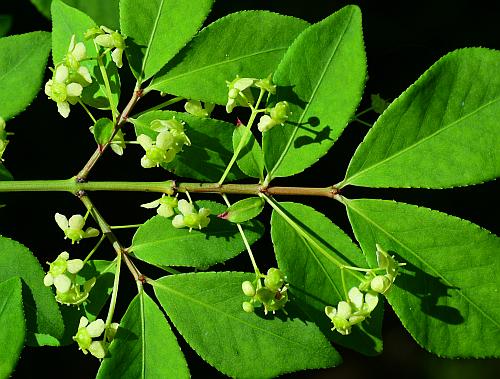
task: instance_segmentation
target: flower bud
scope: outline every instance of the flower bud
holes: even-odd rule
[[[392,281],[385,275],[377,275],[376,277],[371,280],[370,286],[372,290],[378,293],[385,293],[390,287],[392,283]]]
[[[244,281],[242,284],[242,290],[245,295],[249,297],[251,297],[255,296],[256,292],[255,288],[253,285],[250,281]]]
[[[264,283],[265,287],[269,288],[270,290],[275,291],[279,290],[283,285],[285,280],[285,276],[284,275],[279,269],[275,268],[270,268],[267,273],[266,278],[265,276]]]
[[[252,303],[248,302],[243,302],[242,307],[245,312],[249,313],[253,313],[254,311],[254,307]]]
[[[283,124],[288,118],[290,114],[289,106],[288,102],[284,101],[281,101],[276,104],[274,108],[271,109],[270,115],[273,120],[278,124]]]

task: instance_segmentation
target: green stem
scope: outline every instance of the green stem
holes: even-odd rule
[[[107,316],[105,324],[104,339],[105,343],[107,340],[107,334],[112,321],[116,305],[118,293],[120,277],[121,261],[122,254],[118,254],[116,260],[116,266],[115,275],[112,294]]]
[[[126,225],[112,226],[109,227],[113,230],[121,229],[138,228],[143,225],[141,224],[134,224],[130,225]]]
[[[108,76],[101,56],[99,54],[99,49],[95,43],[94,41],[94,43],[95,47],[98,54],[97,57],[98,65],[105,84],[106,94],[107,97],[109,102],[112,115],[113,122],[116,126],[117,121],[117,117],[116,116],[118,112],[117,111],[116,106],[112,97],[112,93],[110,84]]]
[[[275,201],[264,194],[259,195],[266,200],[266,201],[299,235],[320,253],[329,260],[342,270],[344,266],[345,266],[343,262],[334,256],[333,256],[326,250],[308,233],[286,214]],[[364,278],[361,274],[355,271],[349,271],[352,275],[361,280]]]
[[[176,103],[185,99],[184,97],[175,97],[171,99],[153,107],[143,111],[137,114],[129,118],[131,119],[136,119],[142,115],[149,112],[161,109]]]
[[[354,119],[358,118],[359,117],[364,114],[365,114],[373,110],[373,107],[370,107],[366,109],[356,114],[355,113]]]
[[[353,120],[355,121],[371,128],[373,125],[360,119],[356,118]]]
[[[92,256],[99,247],[104,240],[105,236],[103,235],[102,234],[98,242],[95,246],[86,257],[83,262],[84,265]]]
[[[257,265],[251,248],[244,231],[240,224],[236,224],[242,238],[245,246],[249,255],[252,265],[257,276],[261,276],[260,270],[259,270]],[[226,195],[222,193],[222,197],[229,208],[231,205]]]
[[[265,90],[261,89],[259,96],[256,103],[254,107],[252,107],[252,112],[250,116],[249,120],[245,128],[245,132],[242,137],[235,151],[234,152],[232,157],[223,174],[217,184],[222,185],[223,183],[237,159],[246,142],[250,132],[251,127],[258,113],[258,108],[264,94]]]
[[[334,198],[338,193],[337,188],[333,186],[329,187],[291,187],[273,186],[266,188],[258,184],[230,184],[218,185],[218,183],[192,183],[188,182],[174,183],[173,181],[151,182],[103,181],[86,182],[80,183],[74,178],[63,180],[46,180],[24,181],[0,181],[0,192],[53,192],[64,191],[76,194],[79,191],[121,191],[144,192],[169,193],[173,191],[184,193],[200,193],[256,195],[263,193],[269,195],[315,196]]]
[[[78,102],[83,108],[89,116],[95,125],[96,121],[97,122],[95,118],[90,111],[86,105],[79,99],[78,98]]]

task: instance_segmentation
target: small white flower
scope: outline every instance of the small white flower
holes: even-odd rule
[[[75,259],[69,260],[69,253],[63,251],[52,263],[46,262],[49,264],[50,268],[44,278],[44,285],[49,286],[54,285],[58,293],[65,293],[69,291],[72,285],[72,281],[66,273],[75,274],[79,272],[83,267],[83,261],[79,259]]]
[[[119,69],[123,66],[122,58],[123,52],[125,48],[125,37],[116,31],[111,30],[105,26],[101,26],[100,29],[106,33],[97,35],[94,39],[94,41],[97,45],[114,50],[111,53],[112,59]]]
[[[78,330],[76,334],[73,338],[78,344],[80,349],[85,355],[89,352],[95,357],[100,359],[104,358],[106,353],[105,346],[103,341],[93,341],[93,338],[96,338],[102,335],[105,329],[105,324],[102,319],[98,319],[94,321],[89,323],[89,320],[85,317],[82,316],[80,320]]]
[[[246,106],[254,101],[250,88],[256,81],[258,79],[252,78],[239,78],[238,76],[231,82],[226,81],[228,89],[228,101],[226,105],[226,112],[231,113],[234,108],[238,105],[242,106]]]
[[[194,228],[200,229],[204,228],[209,225],[210,220],[209,216],[211,212],[208,208],[202,208],[198,211],[196,211],[193,205],[189,202],[183,199],[178,201],[178,209],[181,214],[176,215],[172,221],[172,225],[176,228],[182,228],[186,227],[190,228],[190,232]]]
[[[209,117],[215,106],[215,104],[211,103],[205,103],[203,107],[202,103],[198,100],[189,100],[185,103],[184,107],[185,111],[193,115],[198,117],[205,118]]]
[[[157,208],[157,214],[164,217],[169,218],[175,214],[174,209],[178,204],[177,198],[169,196],[162,195],[161,198],[148,203],[142,204],[141,207],[151,209]]]
[[[79,215],[74,215],[68,220],[66,216],[65,216],[56,212],[55,216],[55,220],[58,225],[63,231],[65,235],[65,238],[69,238],[72,242],[72,244],[76,242],[78,243],[81,239],[95,237],[99,236],[99,231],[92,227],[88,227],[84,232],[83,228],[85,224],[85,220],[83,216]]]
[[[70,112],[69,104],[76,104],[83,91],[83,86],[78,83],[66,83],[69,76],[69,69],[64,65],[59,65],[54,72],[53,78],[48,81],[45,86],[45,94],[51,99],[57,103],[58,111],[64,118],[67,118]]]

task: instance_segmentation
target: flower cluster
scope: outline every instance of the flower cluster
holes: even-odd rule
[[[215,106],[215,104],[211,103],[205,103],[203,106],[202,103],[198,100],[189,100],[185,103],[184,108],[186,112],[198,117],[202,118],[206,118],[210,116]]]
[[[377,249],[376,253],[379,268],[368,270],[363,280],[358,287],[351,288],[348,293],[348,301],[340,301],[336,308],[331,306],[325,306],[325,314],[330,318],[333,324],[332,330],[336,330],[343,335],[347,335],[351,333],[352,326],[360,323],[368,317],[378,304],[378,295],[387,293],[394,282],[400,266],[404,265],[404,263],[399,263],[391,256],[377,244]],[[375,271],[385,270],[387,272],[382,275],[377,275]]]
[[[86,50],[85,45],[81,42],[75,44],[75,36],[73,35],[71,39],[68,51],[63,61],[57,65],[53,71],[53,77],[45,84],[45,93],[51,99],[56,102],[59,113],[66,118],[70,112],[70,104],[75,105],[79,100],[84,87],[92,83],[92,79],[88,68],[80,64],[86,57]]]
[[[153,131],[159,132],[155,140],[144,134],[139,135],[137,138],[138,143],[142,146],[145,151],[145,155],[141,158],[141,166],[145,168],[158,167],[160,164],[169,163],[173,160],[178,152],[182,151],[184,145],[189,146],[191,143],[184,131],[184,124],[174,118],[169,120],[155,120],[151,122],[150,127]]]
[[[6,124],[3,118],[1,116],[0,119],[0,162],[3,161],[2,157],[9,141],[7,139],[7,133],[5,130]]]
[[[118,32],[111,29],[105,26],[98,27],[100,28],[95,27],[88,30],[85,34],[85,38],[88,39],[92,38],[94,40],[95,44],[111,50],[111,56],[113,61],[119,69],[123,66],[123,59],[122,61],[123,52],[126,46],[125,43],[125,37]]]
[[[226,112],[230,114],[237,105],[247,107],[251,105],[254,101],[253,94],[252,96],[251,88],[258,79],[252,78],[240,78],[238,75],[234,80],[230,82],[226,81],[228,89],[228,101],[226,105]]]
[[[94,278],[87,281],[82,285],[76,284],[76,275],[83,267],[83,261],[79,259],[69,259],[69,252],[63,252],[52,262],[47,262],[50,268],[44,278],[44,285],[48,287],[53,285],[56,289],[56,300],[60,303],[68,305],[78,305],[84,302],[88,297],[90,291],[95,283],[96,279]]]
[[[106,328],[104,321],[100,319],[90,322],[86,317],[82,316],[79,323],[78,330],[75,336],[73,336],[73,340],[77,342],[80,350],[85,354],[89,353],[99,359],[103,359],[106,354],[108,344],[114,337],[119,326],[119,323],[113,323],[107,328],[106,339],[108,341],[100,340],[93,340],[99,337],[105,332]]]
[[[59,227],[64,231],[65,237],[71,240],[72,244],[77,243],[82,239],[87,238],[96,237],[99,235],[99,231],[92,227],[88,227],[84,232],[83,228],[85,225],[85,218],[80,215],[75,215],[71,216],[69,220],[63,214],[55,213],[55,220]]]
[[[242,306],[244,311],[250,313],[254,312],[254,308],[262,304],[264,307],[264,312],[266,315],[270,311],[274,313],[281,308],[284,312],[284,307],[288,300],[288,294],[287,292],[288,286],[285,282],[286,278],[284,274],[277,268],[270,268],[265,276],[263,274],[264,282],[264,286],[262,283],[261,278],[257,278],[253,283],[249,281],[244,281],[242,284],[242,290],[245,295],[252,298],[248,301],[243,302]]]

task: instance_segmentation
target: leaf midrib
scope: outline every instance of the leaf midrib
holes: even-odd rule
[[[308,101],[297,122],[297,126],[294,127],[293,131],[288,140],[284,150],[278,159],[276,163],[269,173],[269,177],[272,178],[274,174],[278,169],[282,162],[284,158],[287,154],[291,146],[297,132],[301,123],[317,93],[317,92],[330,65],[337,52],[339,46],[351,23],[353,17],[354,11],[351,11],[349,19],[346,23],[345,27],[340,36],[326,64]]]
[[[471,299],[460,290],[460,287],[455,285],[448,280],[436,269],[428,263],[409,247],[391,234],[361,211],[352,205],[352,202],[346,202],[346,205],[357,213],[367,221],[375,227],[406,250],[415,258],[441,279],[442,279],[445,284],[455,289],[458,294],[462,297],[481,314],[487,319],[491,321],[497,328],[500,328],[500,323],[490,316]]]
[[[244,59],[250,58],[255,56],[267,54],[278,51],[282,50],[286,50],[286,47],[281,47],[277,48],[264,50],[250,54],[240,56],[236,58],[217,62],[217,63],[210,64],[179,74],[175,76],[167,77],[164,80],[156,82],[152,81],[151,88],[158,88],[159,85],[163,85],[168,82],[174,80],[200,72],[206,70],[226,64],[237,62]]]
[[[151,33],[142,63],[141,72],[137,81],[142,83],[142,82],[145,75],[145,71],[151,48],[153,41],[154,37],[155,39],[157,29],[162,11],[164,3],[164,0],[161,0],[156,18],[152,28]]]
[[[415,143],[406,147],[394,154],[358,172],[351,176],[346,178],[343,182],[342,187],[347,185],[352,184],[353,179],[360,176],[373,169],[411,150],[424,143],[430,139],[451,128],[460,124],[464,120],[472,116],[483,109],[499,101],[500,101],[500,96],[495,99],[490,101],[466,115],[461,117],[447,125],[437,130],[431,134],[419,140]]]

